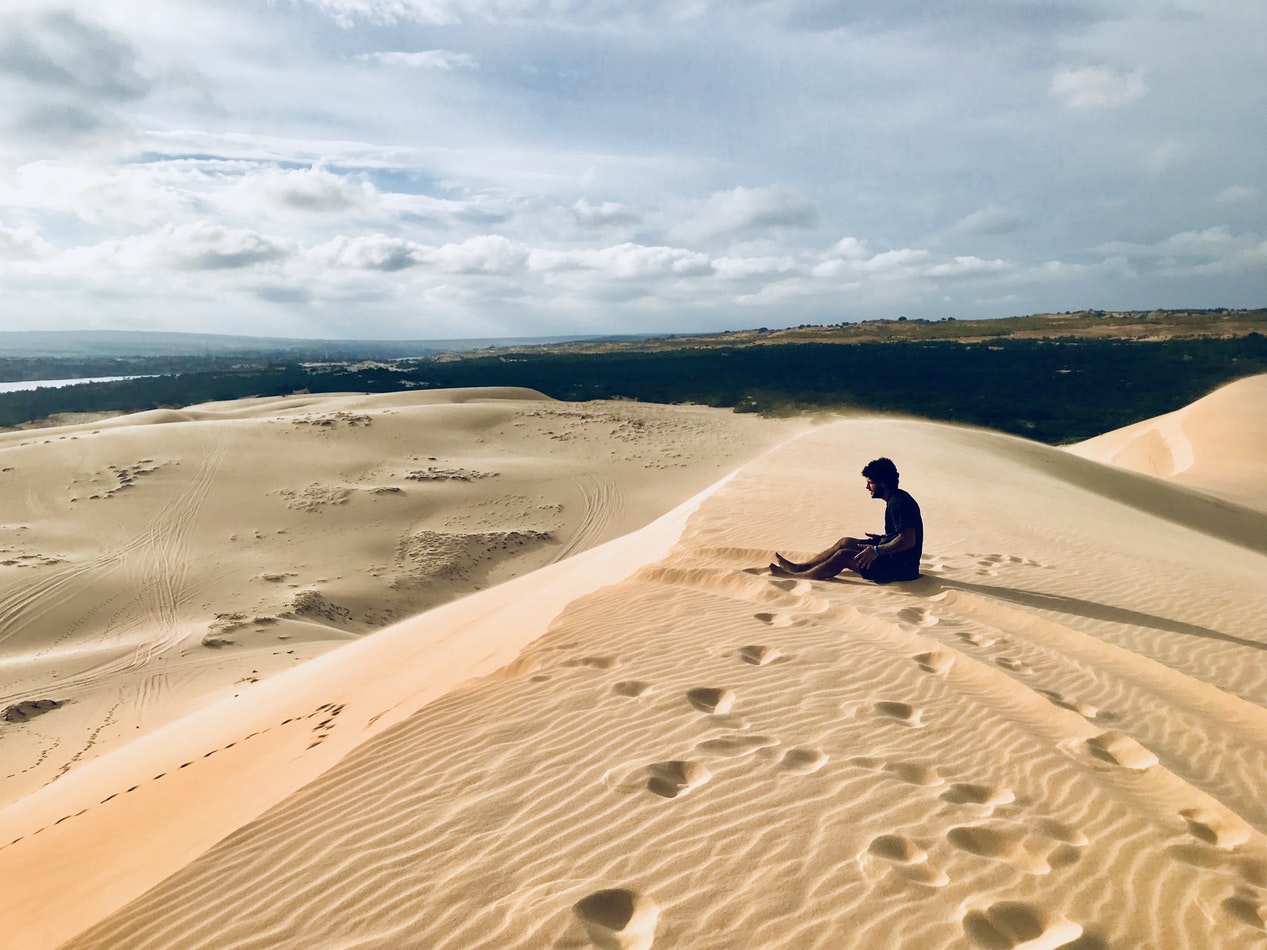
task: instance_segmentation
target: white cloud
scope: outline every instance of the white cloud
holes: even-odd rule
[[[222,192],[224,206],[244,211],[265,204],[284,209],[316,214],[371,210],[377,203],[377,190],[368,182],[357,182],[319,167],[304,169],[271,168],[257,174],[248,175]]]
[[[866,242],[852,236],[847,236],[837,241],[828,251],[827,257],[851,261],[862,260],[868,257],[870,253],[867,248]]]
[[[728,280],[742,280],[758,277],[769,277],[794,273],[798,268],[797,262],[790,256],[781,257],[725,257],[717,258],[712,261],[713,268],[720,278]]]
[[[150,226],[181,217],[199,207],[198,189],[206,181],[203,173],[196,169],[142,165],[113,166],[81,161],[45,160],[20,164],[10,175],[0,179],[0,206],[25,209],[28,214],[57,213],[72,216],[90,224],[117,223]]]
[[[970,213],[959,220],[952,231],[962,234],[984,234],[993,235],[1011,233],[1019,229],[1023,223],[1020,217],[999,206],[990,206]]]
[[[1172,277],[1253,275],[1263,273],[1267,266],[1267,239],[1254,232],[1237,233],[1224,225],[1199,230],[1180,232],[1154,244],[1111,242],[1100,247],[1101,253],[1130,261],[1134,266]]]
[[[1018,300],[1029,310],[1067,309],[1070,295],[1090,306],[1256,305],[1267,289],[1263,252],[1267,187],[1254,137],[1267,97],[1253,82],[1261,13],[1228,0],[1181,24],[1135,7],[1109,15],[1102,4],[1079,3],[1074,15],[1037,0],[990,0],[984,5],[888,4],[694,0],[313,0],[217,4],[194,0],[4,0],[0,21],[0,323],[221,329],[228,313],[245,331],[299,333],[313,320],[352,336],[432,331],[417,319],[420,301],[451,331],[486,326],[491,334],[632,326],[667,330],[894,315],[1003,315]],[[1070,114],[1129,117],[1104,135],[1069,134]],[[1151,235],[1136,245],[1104,245],[1120,235]]]
[[[0,15],[0,116],[5,116],[0,131],[5,133],[0,153],[19,154],[42,147],[55,147],[63,156],[70,149],[94,148],[124,136],[130,128],[126,110],[148,95],[153,85],[142,69],[140,53],[127,37],[69,9],[12,11]]]
[[[473,20],[506,21],[552,12],[560,7],[572,7],[574,3],[548,3],[541,0],[307,0],[310,4],[330,16],[343,27],[351,27],[359,21],[383,24],[392,24],[409,21],[442,26]]]
[[[675,229],[678,235],[687,239],[732,238],[775,229],[810,229],[818,223],[818,212],[814,202],[796,190],[773,186],[750,188],[741,186],[729,190],[717,192],[684,213],[682,223]]]
[[[581,197],[570,207],[571,217],[582,226],[595,229],[638,224],[642,218],[628,206],[617,202],[607,201],[595,205]]]
[[[189,224],[167,225],[146,235],[108,241],[87,252],[101,264],[137,268],[167,267],[176,270],[232,270],[279,261],[293,254],[296,249],[293,244],[246,229],[228,228],[218,224],[204,221]]]
[[[911,273],[913,268],[927,260],[930,255],[929,251],[922,249],[902,248],[877,254],[865,261],[863,266],[865,270],[882,275],[897,275]]]
[[[149,82],[139,71],[136,51],[126,38],[68,10],[62,9],[33,14],[20,13],[3,17],[3,31],[0,35],[0,72],[11,81],[19,81],[46,92],[62,92],[89,100],[130,101],[143,97],[149,89]]]
[[[864,241],[849,237],[838,241],[808,270],[812,276],[831,280],[862,281],[872,284],[908,283],[912,288],[930,279],[1000,274],[1013,269],[1013,263],[1000,259],[987,260],[973,255],[958,255],[943,259],[924,248],[902,248],[871,254]]]
[[[479,69],[479,64],[471,54],[442,49],[434,49],[416,52],[386,51],[363,54],[357,58],[375,61],[383,65],[446,71],[457,69]]]
[[[1244,205],[1258,202],[1262,194],[1257,188],[1240,185],[1234,185],[1223,190],[1214,199],[1217,204],[1224,205]]]
[[[48,255],[52,249],[44,240],[29,227],[9,228],[0,225],[0,259],[16,260],[40,258]]]
[[[504,273],[517,270],[528,261],[528,250],[499,235],[482,235],[457,243],[453,243],[419,253],[420,262],[434,265],[448,272],[466,274],[485,274]]]
[[[413,22],[441,26],[477,22],[508,24],[532,23],[538,26],[574,26],[579,23],[610,23],[617,21],[637,20],[662,23],[703,17],[713,5],[709,0],[675,0],[667,3],[648,0],[633,4],[626,0],[306,0],[343,27],[350,28],[359,22],[386,24]]]
[[[1183,154],[1183,148],[1177,143],[1173,141],[1168,141],[1159,144],[1149,149],[1144,158],[1144,167],[1152,176],[1160,176],[1171,170],[1178,162]]]
[[[1000,259],[984,260],[977,256],[955,256],[953,260],[929,267],[925,272],[928,277],[946,277],[975,276],[989,274],[997,274],[1011,269],[1009,262]]]
[[[309,254],[310,258],[324,266],[392,272],[415,266],[420,262],[421,256],[432,249],[401,239],[379,234],[352,237],[340,236],[331,241],[313,248]]]
[[[1150,90],[1141,71],[1121,72],[1104,67],[1062,68],[1054,76],[1049,87],[1049,94],[1068,108],[1076,110],[1109,110],[1118,109],[1145,96]]]
[[[662,246],[648,246],[627,242],[603,248],[563,251],[542,249],[532,252],[528,266],[537,271],[561,271],[585,269],[601,272],[609,276],[622,279],[664,276],[697,276],[711,273],[714,267],[707,255],[682,248]]]

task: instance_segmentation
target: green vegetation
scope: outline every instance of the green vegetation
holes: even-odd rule
[[[790,343],[823,343],[842,344],[880,342],[969,342],[1004,339],[1090,339],[1149,340],[1241,337],[1253,332],[1267,333],[1267,310],[1232,310],[1220,308],[1197,310],[1116,311],[1090,310],[989,319],[946,318],[938,320],[918,319],[874,320],[825,326],[805,325],[773,330],[764,328],[703,335],[681,335],[620,344],[600,340],[572,342],[532,348],[558,353],[609,352],[616,350],[666,351],[685,348],[720,347]]]
[[[423,366],[428,384],[445,387],[498,384],[526,386],[563,399],[626,397],[658,402],[693,402],[768,413],[814,408],[884,411],[989,427],[1055,444],[1072,442],[1181,407],[1233,379],[1267,371],[1267,336],[1255,334],[1235,339],[1199,339],[1144,343],[1115,340],[999,340],[986,344],[951,343],[772,344],[764,346],[577,355],[489,356]]]
[[[1116,339],[995,338],[981,343],[942,341],[861,342],[846,346],[824,343],[767,343],[744,346],[681,347],[654,352],[630,345],[599,353],[560,352],[553,350],[497,351],[455,359],[406,361],[389,365],[271,363],[227,372],[197,372],[157,378],[0,394],[0,426],[10,426],[64,412],[137,410],[259,395],[280,395],[303,390],[370,392],[476,386],[524,386],[564,400],[626,398],[665,403],[690,402],[772,414],[812,409],[883,411],[988,427],[1054,444],[1072,442],[1181,407],[1235,378],[1267,372],[1267,336],[1253,332],[1232,338],[1204,337],[1145,342]]]

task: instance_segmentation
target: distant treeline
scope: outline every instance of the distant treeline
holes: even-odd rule
[[[231,372],[196,372],[167,377],[0,394],[0,425],[9,426],[63,412],[138,410],[257,395],[280,395],[302,390],[317,392],[385,392],[411,388],[524,386],[563,400],[626,398],[665,403],[691,402],[771,415],[820,408],[892,412],[992,428],[1054,444],[1073,442],[1181,407],[1235,378],[1267,372],[1267,337],[1254,333],[1235,339],[1187,339],[1153,342],[1003,339],[976,343],[940,341],[840,345],[807,343],[745,347],[591,354],[521,353],[401,363],[392,368],[306,368],[296,363],[279,363]]]
[[[9,382],[115,376],[230,371],[245,365],[268,363],[268,358],[262,355],[252,357],[230,356],[172,356],[19,357],[0,356],[0,382]]]

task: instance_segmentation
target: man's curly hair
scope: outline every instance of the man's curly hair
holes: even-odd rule
[[[893,462],[885,456],[869,462],[860,473],[871,481],[884,484],[891,488],[898,488],[900,476]]]

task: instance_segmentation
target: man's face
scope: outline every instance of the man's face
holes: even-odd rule
[[[871,497],[875,498],[881,489],[881,485],[870,478],[867,478],[866,483],[866,488]]]

